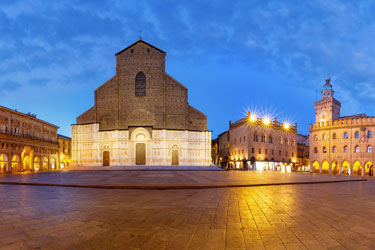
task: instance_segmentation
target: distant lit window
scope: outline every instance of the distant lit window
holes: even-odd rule
[[[360,152],[360,148],[357,144],[357,146],[355,146],[355,152],[358,153]]]
[[[370,153],[372,152],[372,147],[370,146],[367,147],[367,152]]]

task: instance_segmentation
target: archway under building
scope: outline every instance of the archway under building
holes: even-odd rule
[[[43,157],[42,166],[41,170],[46,171],[48,170],[48,158],[47,157]]]
[[[35,157],[34,160],[34,166],[33,170],[38,171],[40,170],[40,161],[39,157]]]
[[[328,174],[329,172],[329,165],[328,161],[323,161],[322,166],[322,173]]]
[[[4,173],[8,171],[8,159],[6,155],[4,154],[0,154],[0,173]]]
[[[367,161],[369,162],[366,162],[365,167],[365,175],[368,176],[374,176],[374,172],[373,163],[371,161]]]
[[[20,157],[17,155],[13,155],[12,160],[12,171],[15,172],[20,172],[21,170]]]
[[[30,158],[31,157],[27,156],[25,158],[24,156],[23,163],[23,170],[25,171],[29,171],[30,169]]]
[[[56,170],[56,161],[54,157],[51,157],[50,160],[50,169],[54,170],[55,168]]]
[[[349,175],[350,173],[350,163],[348,161],[344,161],[342,164],[342,173],[345,175]]]
[[[313,172],[315,173],[319,173],[320,171],[320,165],[318,161],[315,161],[313,164]]]
[[[332,174],[337,175],[341,172],[340,171],[339,166],[337,161],[333,161],[332,164],[332,170],[331,168]]]
[[[353,176],[361,176],[362,174],[362,167],[360,162],[359,161],[355,161],[353,165]]]

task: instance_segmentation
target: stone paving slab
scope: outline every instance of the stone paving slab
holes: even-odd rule
[[[52,186],[81,187],[120,189],[191,189],[251,186],[278,185],[305,184],[356,181],[363,181],[367,178],[359,177],[337,176],[316,174],[298,173],[265,172],[251,171],[170,171],[165,171],[66,171],[27,173],[5,174],[0,176],[0,184],[11,184],[34,185]]]
[[[200,249],[361,249],[375,249],[375,181],[308,185],[294,185],[236,188],[183,190],[117,190],[5,185],[0,185],[0,249]]]

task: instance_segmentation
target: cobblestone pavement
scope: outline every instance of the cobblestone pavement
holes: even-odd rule
[[[210,189],[146,190],[133,190],[5,185],[0,185],[0,249],[201,249],[375,249],[375,181],[368,181],[331,183],[327,184],[315,184]],[[234,175],[245,173],[240,171]]]
[[[361,177],[336,176],[330,175],[302,173],[293,173],[246,171],[57,171],[55,172],[21,173],[0,175],[0,183],[41,183],[46,184],[69,185],[117,187],[198,187],[202,187],[244,185],[257,185],[270,184],[291,183],[322,182],[352,180],[365,179]]]

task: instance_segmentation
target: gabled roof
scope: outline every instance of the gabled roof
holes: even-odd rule
[[[141,36],[138,41],[134,43],[127,47],[115,54],[116,56],[126,50],[135,45],[139,43],[143,43],[161,52],[166,54],[167,53],[158,48],[142,40]]]

